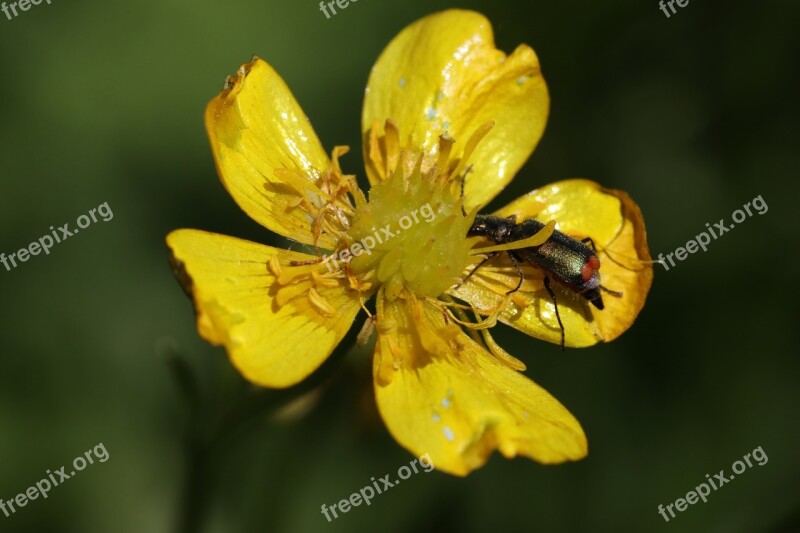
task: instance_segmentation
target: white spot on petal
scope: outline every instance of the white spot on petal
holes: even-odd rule
[[[434,108],[430,107],[428,107],[425,111],[426,119],[431,120],[435,118],[437,114],[437,112]]]
[[[443,432],[446,439],[451,442],[454,441],[455,437],[454,433],[452,430],[448,425],[443,428]]]
[[[398,84],[401,88],[406,86],[406,79],[403,77],[401,77],[398,82]]]

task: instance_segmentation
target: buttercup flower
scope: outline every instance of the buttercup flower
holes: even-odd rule
[[[495,48],[490,23],[476,12],[450,10],[423,18],[403,30],[382,53],[369,77],[362,117],[364,163],[371,188],[367,197],[338,161],[348,148],[335,147],[329,159],[288,87],[271,66],[256,57],[227,80],[224,91],[207,105],[206,124],[221,180],[240,207],[264,227],[308,246],[307,253],[285,250],[198,230],[176,230],[167,237],[174,268],[195,302],[198,331],[207,341],[224,346],[237,369],[250,381],[268,387],[288,387],[304,379],[330,355],[371,297],[376,296],[374,323],[377,335],[373,364],[375,396],[382,417],[395,439],[416,456],[427,453],[439,470],[462,476],[484,464],[494,448],[507,457],[522,455],[547,464],[579,459],[587,455],[587,442],[579,423],[558,401],[520,372],[526,367],[494,342],[488,329],[499,321],[546,341],[561,343],[554,305],[543,288],[543,273],[525,264],[523,285],[514,293],[520,276],[503,253],[473,271],[493,243],[467,235],[477,212],[505,187],[532,152],[544,131],[550,100],[534,50],[523,44],[508,56]],[[604,189],[591,181],[576,179],[549,184],[511,203],[496,214],[556,222],[558,230],[577,238],[592,237],[600,261],[603,285],[623,295],[608,298],[602,312],[566,288],[555,286],[568,347],[586,346],[616,338],[631,325],[643,305],[653,277],[640,210],[624,192]],[[530,241],[544,242],[554,227],[550,224]]]

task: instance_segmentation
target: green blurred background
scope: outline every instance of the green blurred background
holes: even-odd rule
[[[786,2],[693,2],[668,19],[653,0],[483,2],[360,0],[327,21],[315,0],[204,2],[181,0],[102,2],[52,0],[9,21],[0,14],[0,161],[0,250],[8,254],[106,201],[115,215],[9,272],[0,267],[3,321],[0,336],[0,498],[7,500],[102,441],[111,458],[97,463],[0,523],[0,531],[27,532],[602,531],[800,532],[800,483],[797,299],[798,102],[797,65],[800,47],[798,4]],[[391,439],[371,403],[369,352],[342,352],[299,388],[279,392],[258,390],[242,381],[222,352],[198,339],[190,305],[168,269],[163,236],[176,227],[195,227],[273,244],[282,243],[240,211],[218,181],[202,122],[203,106],[220,90],[223,79],[255,52],[275,66],[292,88],[327,149],[342,143],[354,148],[342,165],[363,178],[359,146],[360,105],[369,69],[380,51],[401,28],[425,14],[449,7],[477,8],[493,21],[499,48],[509,51],[523,41],[537,50],[552,97],[551,121],[535,154],[490,210],[542,184],[568,177],[587,177],[630,193],[644,212],[652,254],[671,251],[759,194],[769,206],[768,214],[755,216],[668,272],[659,266],[646,307],[632,329],[612,344],[567,352],[500,326],[497,341],[528,364],[528,374],[565,404],[581,422],[589,438],[590,456],[581,462],[554,467],[494,456],[485,467],[462,479],[435,472],[414,477],[328,524],[320,512],[321,503],[331,504],[413,459]],[[667,524],[656,511],[758,446],[770,457]]]

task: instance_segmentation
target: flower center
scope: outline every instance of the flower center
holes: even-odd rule
[[[461,201],[446,181],[438,179],[434,172],[422,173],[420,165],[415,166],[410,175],[406,175],[401,164],[394,173],[371,188],[368,203],[357,207],[349,234],[366,251],[351,261],[351,270],[356,273],[362,273],[375,268],[378,282],[385,284],[387,297],[393,299],[405,288],[419,296],[437,297],[459,281],[459,277],[470,262],[470,244],[465,237],[475,215],[465,216],[461,211]]]
[[[451,161],[450,156],[455,139],[442,135],[436,148],[428,154],[414,147],[401,148],[399,130],[390,118],[385,124],[383,136],[379,138],[377,125],[371,129],[370,160],[380,179],[371,187],[368,202],[357,204],[348,235],[355,241],[350,247],[364,249],[350,262],[350,269],[357,274],[374,271],[378,282],[384,284],[386,297],[392,300],[407,290],[418,296],[436,298],[458,282],[465,269],[473,261],[469,251],[474,243],[466,237],[476,212],[466,214],[462,209],[461,187],[469,154],[494,124],[488,123],[478,129],[466,144],[468,148],[459,160]]]
[[[478,240],[466,237],[478,210],[465,214],[461,193],[469,155],[494,124],[490,122],[480,127],[469,139],[461,156],[454,160],[449,159],[455,140],[443,134],[435,148],[427,153],[413,147],[401,149],[398,130],[392,120],[387,120],[382,138],[378,136],[376,127],[371,130],[369,161],[377,176],[367,198],[352,178],[341,173],[337,158],[347,149],[335,148],[331,169],[323,175],[325,188],[320,192],[328,201],[322,205],[301,199],[295,205],[309,213],[315,238],[327,235],[338,241],[331,253],[317,260],[279,264],[275,259],[269,266],[280,288],[277,298],[280,302],[307,293],[310,302],[322,315],[329,316],[335,312],[319,291],[308,289],[315,287],[325,290],[344,281],[350,288],[363,293],[370,293],[382,285],[384,297],[391,301],[400,298],[436,300],[450,288],[460,283],[464,272],[474,259],[472,248]]]

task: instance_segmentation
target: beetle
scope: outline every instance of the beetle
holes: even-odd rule
[[[557,230],[553,230],[548,239],[540,245],[505,250],[520,277],[516,287],[506,294],[510,294],[519,290],[524,280],[524,275],[518,263],[527,263],[544,272],[544,286],[553,302],[558,323],[561,330],[561,349],[564,350],[565,340],[565,332],[558,308],[557,298],[551,287],[550,278],[554,279],[563,286],[587,300],[599,310],[603,310],[605,306],[601,294],[601,290],[620,298],[623,293],[604,288],[600,282],[600,261],[597,255],[593,241],[588,237],[582,240],[575,239]],[[499,245],[504,245],[523,240],[533,236],[544,228],[545,224],[532,218],[526,219],[518,223],[514,215],[506,218],[493,215],[485,215],[477,214],[466,236],[481,236]],[[492,252],[468,274],[467,279],[484,263],[497,255],[498,251]]]

